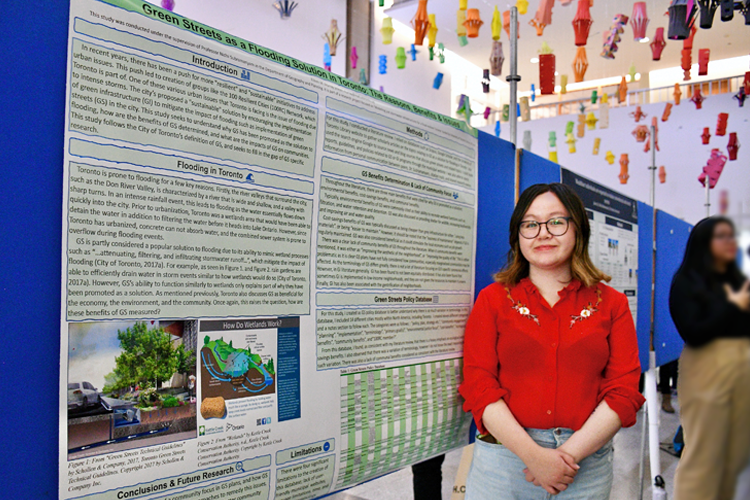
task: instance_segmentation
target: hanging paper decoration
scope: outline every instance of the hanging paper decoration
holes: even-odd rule
[[[531,132],[530,130],[526,130],[524,131],[523,140],[523,148],[528,151],[531,151],[532,143],[532,139]]]
[[[659,130],[658,125],[658,121],[655,115],[652,119],[652,125],[654,132],[654,142],[656,151],[660,151],[658,135]],[[646,141],[645,147],[644,148],[644,152],[650,152],[650,141]]]
[[[589,130],[593,130],[596,128],[596,124],[598,120],[594,114],[593,112],[589,112],[587,116],[586,117],[586,123],[588,127]]]
[[[483,74],[481,82],[482,86],[483,93],[489,93],[490,89],[490,70],[488,69],[483,69]]]
[[[604,129],[608,128],[609,120],[609,110],[608,95],[603,93],[599,107],[599,128]]]
[[[662,185],[666,182],[666,172],[665,165],[664,167],[663,165],[659,167],[658,172],[659,181]]]
[[[542,36],[545,27],[551,24],[552,18],[552,8],[554,4],[554,0],[540,0],[538,8],[533,19],[528,23],[535,28],[538,36]]]
[[[710,141],[711,134],[710,133],[710,128],[708,127],[704,127],[703,132],[701,135],[702,143],[704,145],[708,145]]]
[[[664,122],[668,121],[669,117],[671,113],[672,105],[673,107],[672,103],[667,102],[665,105],[665,108],[660,121]]]
[[[419,0],[417,10],[411,21],[411,25],[415,33],[414,45],[422,46],[425,37],[430,26],[430,24],[427,13],[427,0]]]
[[[532,102],[536,101],[535,100],[536,94],[535,84],[533,83],[531,84],[530,93],[530,97]]]
[[[683,40],[689,36],[691,28],[697,15],[697,4],[692,0],[672,0],[668,10],[669,17],[668,32],[668,38],[672,40]]]
[[[520,110],[521,114],[521,120],[525,122],[530,120],[530,106],[528,97],[524,96],[519,99]]]
[[[466,10],[457,10],[457,26],[456,33],[458,37],[459,45],[463,47],[468,44],[467,29],[465,25],[466,21]]]
[[[502,76],[502,68],[504,60],[504,56],[502,47],[502,43],[499,41],[493,41],[491,54],[489,59],[490,65],[490,69],[491,75],[496,76]]]
[[[591,25],[593,21],[590,14],[590,0],[578,0],[578,6],[576,14],[572,22],[575,35],[575,45],[581,47],[586,45],[590,30]]]
[[[692,55],[692,49],[682,49],[681,54],[681,67],[684,71],[684,75],[683,80],[687,81],[691,80]]]
[[[524,15],[527,13],[528,9],[529,1],[527,0],[517,0],[516,2],[516,6],[520,15]]]
[[[558,155],[556,150],[552,150],[554,151],[549,151],[548,156],[549,161],[553,162],[554,163],[558,163]]]
[[[697,110],[698,109],[702,109],[702,104],[705,99],[706,98],[702,96],[700,88],[695,88],[693,94],[693,95],[690,100],[695,104]]]
[[[586,115],[584,114],[578,114],[577,137],[582,139],[585,135],[586,123]]]
[[[465,25],[467,32],[469,38],[474,38],[478,37],[480,27],[484,24],[480,17],[479,9],[473,8],[467,10],[467,15]]]
[[[555,131],[550,131],[548,135],[548,143],[550,148],[556,148],[556,143],[557,139]]]
[[[607,152],[605,155],[605,159],[607,162],[607,163],[611,165],[614,164],[615,159],[615,155],[611,152],[613,151],[607,151]]]
[[[734,0],[720,0],[720,14],[722,22],[727,22],[733,19],[735,4]]]
[[[731,161],[735,161],[737,158],[738,151],[740,147],[740,144],[737,138],[737,132],[731,132],[727,147],[730,162]]]
[[[682,94],[679,83],[675,83],[674,88],[673,95],[675,103],[675,105],[679,105],[681,101],[681,96]]]
[[[626,184],[630,176],[628,172],[629,159],[627,153],[622,153],[619,162],[621,167],[620,172],[618,176],[620,184]]]
[[[444,75],[440,72],[438,72],[435,77],[433,83],[433,88],[435,89],[439,89],[442,83]]]
[[[384,45],[388,45],[392,43],[392,38],[395,31],[392,25],[392,17],[384,17],[382,22],[382,26],[380,30],[382,37],[382,42]]]
[[[499,11],[497,5],[494,8],[493,14],[491,22],[492,40],[499,41],[502,27],[502,23]]]
[[[560,76],[560,94],[567,94],[567,90],[568,76],[565,74],[561,75]]]
[[[565,134],[566,136],[572,134],[573,134],[575,124],[573,121],[569,121],[566,123],[566,127]]]
[[[714,16],[719,4],[719,0],[697,0],[697,2],[700,6],[700,27],[703,29],[709,29],[712,27]]]
[[[540,88],[541,95],[547,95],[554,94],[555,72],[555,57],[550,48],[550,53],[541,53],[539,56],[539,70],[540,74],[539,78]]]
[[[470,125],[470,120],[473,113],[471,109],[469,97],[464,94],[460,94],[459,103],[457,111],[457,114],[464,115],[465,121]]]
[[[510,18],[510,11],[503,11],[503,28],[507,35],[510,40],[510,31],[511,27]],[[517,39],[520,38],[520,22],[517,22]]]
[[[627,82],[625,76],[623,76],[618,89],[618,103],[622,104],[622,103],[626,101],[627,97],[628,89]]]
[[[693,49],[694,38],[698,30],[695,26],[696,25],[693,25],[690,30],[689,36],[683,40],[683,49]]]
[[[744,107],[744,103],[747,97],[744,87],[740,87],[738,93],[733,96],[733,98],[737,100],[738,102],[739,107]]]
[[[719,213],[724,216],[728,212],[729,204],[729,192],[726,190],[721,190],[719,196]]]
[[[637,123],[643,118],[647,117],[648,115],[641,110],[641,106],[636,106],[636,110],[628,115],[635,119],[636,124]]]
[[[569,133],[565,142],[568,144],[568,149],[569,153],[576,153],[576,144],[577,140],[576,139],[572,133]]]
[[[617,44],[620,42],[620,36],[624,31],[624,26],[628,23],[629,17],[623,14],[617,14],[613,19],[613,21],[609,31],[603,33],[604,37],[604,42],[601,56],[608,59],[614,59],[614,55],[618,48]]]
[[[358,55],[356,46],[352,46],[350,54],[350,60],[352,69],[356,69],[357,68],[357,64],[359,57]]]
[[[412,61],[416,61],[416,55],[419,53],[415,46],[415,44],[411,44],[409,52]]]
[[[652,60],[657,61],[661,60],[661,55],[666,44],[664,37],[664,28],[659,26],[656,30],[654,38],[650,44],[650,46],[652,53]]]
[[[707,75],[708,71],[708,65],[710,57],[710,49],[706,48],[704,49],[700,49],[699,52],[698,63],[699,61],[699,76],[703,76]]]
[[[728,118],[728,113],[719,113],[717,123],[715,135],[722,136],[726,135],[726,130]]]
[[[444,45],[441,41],[441,43],[438,43],[438,49],[437,54],[441,65],[442,64],[446,61],[445,60]]]
[[[491,113],[491,109],[488,105],[488,107],[486,107],[483,113],[483,116],[485,120],[488,120]]]
[[[597,94],[597,90],[592,90],[591,97],[591,104],[596,104],[596,103],[598,99]]]
[[[365,70],[365,68],[360,68],[359,79],[359,83],[362,85],[368,85],[368,82]]]
[[[162,8],[171,12],[174,10],[175,5],[175,1],[173,0],[161,0],[161,4],[160,2]],[[291,2],[294,6],[296,6],[295,2]],[[290,8],[293,10],[294,7]],[[275,2],[278,3],[280,2]],[[290,2],[285,2],[288,3]]]
[[[286,19],[290,18],[293,11],[297,7],[298,3],[293,1],[287,0],[278,0],[272,4],[275,9],[279,12],[281,19]],[[165,2],[172,1],[174,4],[173,0],[162,0],[162,7]]]
[[[501,117],[502,121],[509,121],[509,113],[510,108],[509,104],[504,104],[506,105],[503,105]]]
[[[323,34],[323,38],[326,40],[329,45],[330,49],[330,55],[335,57],[337,46],[341,43],[342,35],[338,28],[337,24],[337,20],[333,19],[332,18],[330,27],[328,31]]]
[[[438,31],[438,29],[436,25],[435,14],[428,14],[429,24],[429,28],[427,32],[428,40],[428,47],[432,49],[436,43],[436,38]],[[431,56],[430,60],[432,60],[432,51],[430,51]]]
[[[636,138],[636,142],[643,143],[650,135],[648,127],[645,125],[639,125],[632,131],[632,135]]]
[[[717,148],[712,149],[710,157],[706,164],[703,168],[702,172],[698,178],[699,182],[705,187],[706,176],[708,177],[709,183],[709,188],[713,189],[716,185],[727,161],[727,157]]]
[[[601,141],[601,138],[596,137],[594,141],[593,152],[592,150],[593,155],[598,155],[599,153]]]
[[[385,55],[380,55],[379,58],[379,74],[386,74],[387,72],[387,56]]]
[[[495,128],[494,133],[495,131],[495,136],[499,138],[500,137],[501,129],[501,125],[500,120],[497,120],[495,123]]]
[[[324,67],[327,71],[331,71],[332,60],[330,50],[328,43],[325,43],[324,46],[323,63]]]
[[[459,9],[462,10],[467,10],[468,4],[468,0],[459,0]]]
[[[750,94],[750,71],[746,71],[743,82],[743,86],[745,91],[745,94]]]
[[[586,71],[589,65],[587,58],[586,51],[585,47],[578,47],[576,53],[572,66],[574,73],[575,82],[583,82]]]
[[[398,47],[397,49],[395,58],[397,66],[397,69],[404,69],[406,64],[407,57],[406,55],[405,48],[403,47]]]
[[[630,23],[634,34],[634,40],[639,41],[646,37],[646,30],[649,23],[649,19],[647,15],[646,2],[634,2],[632,15],[630,19]]]

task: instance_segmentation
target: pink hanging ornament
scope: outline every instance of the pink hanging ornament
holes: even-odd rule
[[[618,176],[621,184],[626,184],[630,176],[628,172],[629,159],[627,153],[621,153],[621,157],[619,162],[621,167],[620,172]]]
[[[728,211],[729,205],[729,194],[727,190],[721,190],[719,196],[719,213],[722,215],[726,215]]]
[[[684,71],[684,75],[683,80],[687,81],[691,80],[692,55],[692,49],[682,49],[681,54],[681,67]]]
[[[658,172],[659,182],[663,184],[664,183],[666,182],[666,177],[667,175],[666,170],[664,165],[660,166]]]
[[[664,37],[664,28],[659,26],[656,31],[653,41],[649,44],[652,52],[652,60],[657,61],[661,60],[661,55],[666,45]]]
[[[540,91],[542,95],[554,94],[555,70],[555,54],[539,54],[540,86]]]
[[[711,133],[710,135],[709,127],[704,127],[703,132],[700,137],[701,137],[703,146],[704,145],[708,145],[710,141]]]
[[[728,119],[728,113],[719,113],[717,123],[715,134],[717,136],[723,136],[726,134],[726,130]]]
[[[705,187],[706,176],[708,178],[709,184],[709,188],[713,189],[716,185],[727,161],[727,157],[717,148],[715,148],[711,151],[711,155],[707,163],[703,168],[702,172],[698,178],[699,182]]]
[[[601,56],[608,59],[614,59],[614,55],[618,48],[617,44],[621,41],[620,34],[624,33],[624,26],[628,23],[629,17],[623,14],[617,14],[614,18],[609,31],[603,32],[604,41]]]
[[[710,49],[707,48],[703,49],[699,49],[698,61],[699,65],[699,75],[704,76],[708,74],[708,65],[710,57]]]
[[[737,158],[738,151],[740,147],[740,144],[737,138],[737,132],[731,132],[727,147],[728,152],[730,161],[735,161]]]
[[[359,56],[358,55],[356,46],[352,46],[350,56],[350,60],[352,69],[356,69]]]
[[[648,115],[641,110],[641,106],[636,106],[636,107],[635,111],[629,114],[635,121],[637,123],[643,118],[647,117]]]
[[[578,0],[578,6],[576,14],[572,22],[575,35],[575,45],[580,47],[586,45],[590,30],[591,25],[593,21],[590,14],[590,0]]]
[[[639,41],[646,37],[646,30],[649,23],[649,18],[647,17],[646,2],[634,2],[633,11],[630,21],[633,31],[635,41]]]
[[[542,36],[545,27],[551,24],[552,8],[554,5],[554,0],[540,0],[539,6],[534,16],[529,23],[529,24],[535,28],[538,36]]]

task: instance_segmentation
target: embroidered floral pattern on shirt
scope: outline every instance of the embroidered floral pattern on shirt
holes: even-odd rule
[[[598,311],[599,304],[602,302],[601,291],[598,287],[596,291],[597,299],[595,304],[593,304],[590,301],[587,306],[582,309],[578,315],[571,315],[571,319],[570,328],[572,328],[577,321],[581,321],[590,317],[594,313]]]
[[[531,314],[530,309],[519,301],[515,301],[512,296],[508,287],[504,287],[508,298],[512,304],[512,309],[516,310],[519,314],[532,320],[540,327],[540,323],[537,316],[538,315]]]

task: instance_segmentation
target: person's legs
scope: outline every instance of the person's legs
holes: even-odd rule
[[[727,460],[724,477],[722,481],[722,493],[720,499],[725,500],[734,500],[738,477],[747,466],[750,458],[750,340],[737,342],[736,348],[731,348],[731,354],[737,356],[733,364],[736,376],[733,384],[731,417],[729,433],[730,437],[726,454]]]
[[[442,465],[445,458],[444,454],[432,458],[418,464],[412,465],[414,500],[441,500],[442,496],[441,490],[442,484]]]

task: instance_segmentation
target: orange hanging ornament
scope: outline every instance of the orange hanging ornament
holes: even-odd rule
[[[417,11],[411,21],[411,24],[415,33],[414,45],[423,46],[423,41],[430,26],[427,11],[427,0],[419,0]]]
[[[575,82],[583,82],[586,71],[589,65],[586,53],[585,47],[578,47],[576,53],[572,66],[574,73]]]
[[[464,26],[466,27],[467,33],[468,38],[474,38],[478,37],[480,28],[483,22],[480,18],[479,9],[467,9],[466,20]]]

